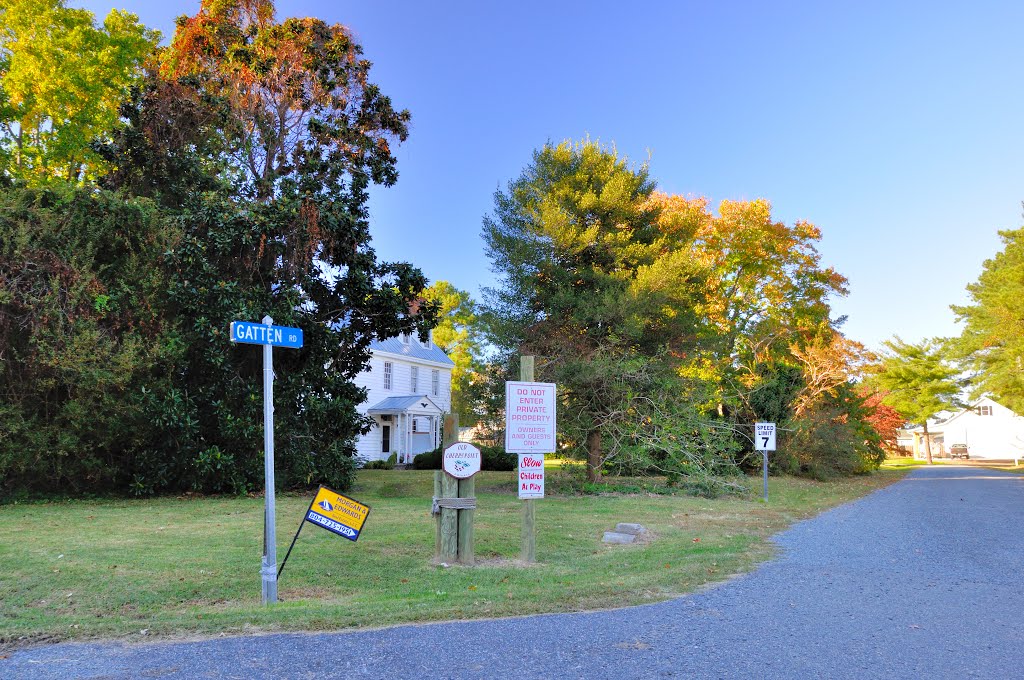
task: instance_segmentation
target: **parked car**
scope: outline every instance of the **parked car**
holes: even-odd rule
[[[950,454],[953,459],[961,458],[966,460],[970,460],[969,450],[967,444],[953,444],[950,449]]]

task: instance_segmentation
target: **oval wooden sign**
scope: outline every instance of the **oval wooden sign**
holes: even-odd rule
[[[458,479],[468,478],[481,471],[482,457],[479,449],[471,444],[458,442],[444,450],[442,458],[442,468],[448,474]]]

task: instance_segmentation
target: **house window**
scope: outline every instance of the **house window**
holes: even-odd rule
[[[979,407],[979,415],[984,416],[989,416],[993,415],[992,407],[989,405],[983,405]]]
[[[410,346],[411,340],[411,336],[412,335],[403,333],[400,337],[403,344],[407,346]]]
[[[411,391],[415,394],[418,389],[418,367],[414,366],[410,368],[410,387]]]
[[[386,390],[391,390],[393,385],[393,366],[392,362],[384,362],[383,376],[384,388]]]
[[[434,369],[432,372],[431,378],[432,380],[432,393],[435,397],[439,395],[439,370]]]

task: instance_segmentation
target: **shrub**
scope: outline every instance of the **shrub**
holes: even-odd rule
[[[413,462],[413,468],[417,470],[436,470],[441,469],[441,459],[442,449],[438,448],[432,451],[419,454],[414,457]]]
[[[375,460],[366,462],[362,465],[362,469],[371,470],[394,470],[394,463],[389,459],[387,460]]]
[[[516,454],[507,454],[501,446],[478,446],[481,452],[482,464],[482,469],[486,471],[513,471],[519,462]],[[442,451],[440,447],[435,450],[417,455],[413,460],[413,468],[419,470],[436,470],[441,469]]]

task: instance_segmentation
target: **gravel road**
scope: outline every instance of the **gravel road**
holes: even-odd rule
[[[702,593],[655,605],[606,612],[400,627],[359,633],[266,635],[184,643],[122,644],[63,644],[14,652],[0,663],[0,678],[53,678],[591,678],[1008,678],[1024,676],[1024,592],[1020,586],[1024,564],[1024,477],[975,467],[938,466],[915,470],[904,481],[795,526],[777,537],[783,555],[748,575]]]

